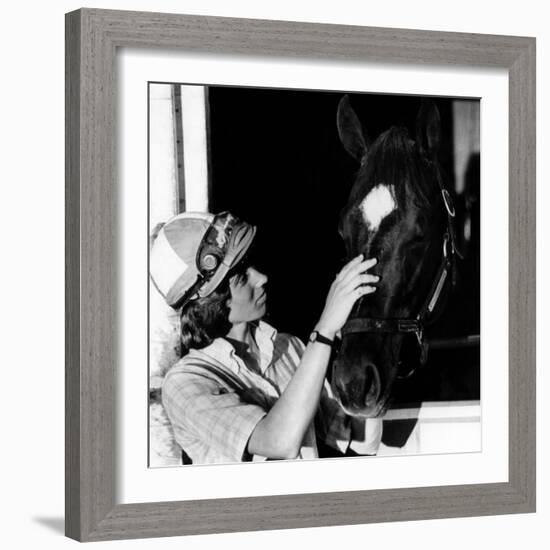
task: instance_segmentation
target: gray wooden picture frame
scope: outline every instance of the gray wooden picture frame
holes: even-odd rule
[[[348,26],[87,9],[82,9],[66,15],[66,535],[83,541],[322,526],[494,514],[535,512],[535,38]],[[131,504],[116,504],[113,494],[116,483],[114,417],[117,350],[116,268],[118,252],[115,245],[117,194],[115,155],[115,56],[120,47],[171,48],[193,51],[263,56],[267,62],[274,57],[437,64],[508,69],[509,82],[509,481],[504,483],[400,489]]]

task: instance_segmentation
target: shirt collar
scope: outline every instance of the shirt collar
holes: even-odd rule
[[[272,362],[274,351],[274,344],[277,334],[276,329],[267,323],[260,320],[257,325],[254,336],[260,352],[260,369],[263,374]]]
[[[253,335],[260,351],[260,369],[263,374],[273,360],[274,344],[277,334],[277,330],[266,322],[260,321],[253,323]],[[212,343],[198,351],[207,355],[211,358],[225,366],[230,368],[236,374],[244,363],[237,355],[234,347],[229,341],[222,337],[215,339]]]

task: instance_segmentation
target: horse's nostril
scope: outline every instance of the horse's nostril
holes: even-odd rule
[[[368,364],[365,369],[365,391],[364,402],[367,407],[371,407],[375,406],[378,401],[381,391],[381,387],[380,376],[376,367],[372,364]]]

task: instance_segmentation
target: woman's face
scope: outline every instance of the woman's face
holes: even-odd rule
[[[231,277],[230,282],[230,287],[231,297],[228,305],[230,309],[229,320],[232,324],[254,321],[262,318],[266,312],[266,303],[267,295],[264,287],[267,282],[267,276],[257,270],[253,267],[247,267],[244,271]]]

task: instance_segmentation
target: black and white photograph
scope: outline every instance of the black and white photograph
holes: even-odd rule
[[[479,452],[481,448],[480,352],[480,99],[284,89],[233,87],[160,82],[149,84],[148,124],[149,184],[149,464],[150,468],[278,460],[323,459]]]
[[[2,540],[6,549],[72,550],[77,543],[108,543],[108,549],[263,550],[299,549],[470,550],[491,546],[509,550],[545,548],[550,524],[550,377],[547,372],[550,361],[550,269],[550,108],[550,28],[544,3],[529,0],[513,6],[476,1],[300,2],[293,0],[125,0],[48,2],[10,2],[3,12],[3,203],[4,241],[2,357],[10,385],[4,395]]]

